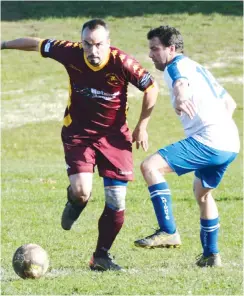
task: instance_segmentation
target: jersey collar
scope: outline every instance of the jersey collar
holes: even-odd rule
[[[178,61],[186,57],[182,54],[180,54],[176,56],[169,62],[168,66],[169,65],[174,62]]]
[[[83,53],[85,62],[88,67],[92,70],[95,71],[95,72],[100,70],[103,69],[108,62],[109,61],[111,49],[109,48],[108,54],[107,56],[102,63],[98,66],[93,66],[87,59],[85,55],[85,53]]]

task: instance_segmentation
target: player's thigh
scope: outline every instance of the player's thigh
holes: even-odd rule
[[[195,176],[193,183],[193,188],[194,194],[196,198],[197,199],[198,199],[206,195],[212,191],[212,189],[211,188],[207,188],[203,187],[203,185],[201,179],[199,179],[199,178]]]
[[[70,183],[72,190],[73,194],[76,195],[87,197],[87,200],[90,196],[92,191],[93,177],[93,173],[77,173],[79,174],[74,174],[69,176]]]
[[[224,151],[223,154],[220,150],[220,155],[222,154],[222,158],[224,162],[225,159],[225,162],[221,163],[222,164],[208,166],[204,168],[196,170],[195,172],[195,176],[199,179],[201,180],[202,187],[205,188],[215,188],[218,186],[231,162],[236,158],[237,154],[233,152],[228,152]]]
[[[94,148],[87,145],[86,141],[84,140],[78,145],[72,145],[64,143],[63,142],[65,157],[67,172],[68,176],[77,174],[82,173],[92,173],[94,172],[94,168],[96,164],[96,152]]]
[[[194,139],[190,138],[186,138],[186,139],[179,141],[164,147],[158,150],[158,152],[162,158],[166,161],[171,169],[179,176],[193,171],[199,168],[199,165],[201,168],[201,163],[199,160],[201,157],[198,152],[197,148],[195,144]]]
[[[65,161],[66,161],[67,171],[69,178],[72,190],[74,195],[79,196],[85,196],[89,197],[91,193],[92,188],[92,184],[94,169],[95,164],[96,166],[96,153],[95,149],[87,145],[86,141],[82,141],[79,145],[69,145],[64,143]]]
[[[163,148],[158,151],[160,155],[164,158],[169,165],[179,176],[190,172],[200,170],[209,167],[220,165],[226,162],[232,153],[220,151],[207,146],[199,142],[193,138],[190,137],[167,146]]]
[[[133,166],[132,149],[132,145],[131,141],[125,139],[125,138],[119,137],[110,139],[104,138],[100,141],[100,144],[97,148],[99,152],[97,156],[97,165],[100,176],[119,180],[128,181],[133,180]]]

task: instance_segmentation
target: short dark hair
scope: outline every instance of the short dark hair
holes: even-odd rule
[[[81,32],[83,32],[85,28],[90,28],[88,29],[93,30],[100,26],[104,27],[109,33],[109,29],[107,24],[101,19],[93,19],[89,21],[87,21],[87,22],[83,24]]]
[[[172,46],[170,45],[175,45],[176,51],[182,53],[183,53],[184,45],[183,38],[181,34],[176,28],[168,26],[160,26],[156,28],[150,30],[147,35],[147,39],[149,40],[155,37],[158,37],[159,41],[160,39],[161,44],[167,47]]]

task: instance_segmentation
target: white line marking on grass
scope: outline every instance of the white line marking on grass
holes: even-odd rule
[[[221,83],[228,83],[239,84],[243,84],[244,82],[244,77],[239,77],[229,76],[231,77],[226,77],[218,78],[217,80]]]
[[[83,268],[60,268],[52,269],[46,273],[43,277],[44,278],[54,278],[68,276],[76,274],[87,275],[94,275],[98,277],[103,275],[103,272],[99,272],[91,271],[88,266]],[[162,276],[166,278],[174,272],[174,267],[170,266],[172,267],[144,268],[140,269],[132,268],[124,269],[122,273],[119,272],[117,273],[122,275],[125,274],[131,275],[138,274],[149,274],[153,272],[161,273]],[[23,280],[13,272],[6,272],[5,274],[4,270],[1,270],[2,273],[1,278],[1,282],[5,282],[19,280]],[[241,264],[233,262],[228,262],[230,263],[224,264],[225,269],[226,268],[236,270],[236,268],[244,269],[243,268],[243,264]],[[203,272],[207,272],[207,268],[206,270],[203,270]],[[107,271],[110,272],[115,272],[113,271]],[[197,268],[196,265],[195,268]]]
[[[2,104],[1,124],[2,128],[11,128],[21,126],[28,123],[38,122],[51,120],[55,120],[62,121],[65,108],[68,95],[67,91],[60,91],[53,94],[39,94],[41,95],[27,97],[27,96],[20,97],[17,99],[2,101],[1,106]]]
[[[234,56],[232,55],[230,60],[230,55],[227,53],[220,51],[218,52],[219,56],[219,57],[214,60],[213,62],[209,63],[203,63],[203,67],[204,65],[207,69],[220,68],[235,68],[238,66],[235,64],[231,64],[235,62],[240,62],[240,69],[242,66],[242,62],[243,64],[244,57],[241,55]],[[199,58],[194,59],[197,61],[198,59]]]
[[[62,276],[67,276],[75,273],[89,274],[94,274],[98,275],[98,276],[103,274],[102,272],[98,272],[92,271],[87,267],[87,270],[86,268],[82,269],[73,269],[69,268],[65,269],[65,268],[56,269],[52,269],[50,272],[46,273],[45,277],[52,278]],[[123,272],[121,273],[136,274],[142,272],[142,271],[132,268],[134,269],[126,269],[120,272]]]
[[[44,276],[49,277],[56,277],[64,275],[69,275],[75,272],[73,271],[75,270],[69,269],[53,269]],[[78,271],[77,269],[76,272]]]
[[[212,68],[225,68],[229,65],[227,63],[223,62],[213,62],[215,63],[210,63],[212,64],[205,67]]]
[[[223,59],[221,60],[226,60],[230,58],[231,56],[231,60],[244,60],[244,59],[243,55],[233,55],[233,53],[232,52],[228,52],[221,50],[215,52],[219,55],[218,60]]]
[[[24,93],[24,90],[22,89],[17,89],[19,90],[15,90],[5,91],[1,92],[1,94],[17,94]]]

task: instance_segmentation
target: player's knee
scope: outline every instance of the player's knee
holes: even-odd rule
[[[127,181],[121,181],[113,179],[108,178],[104,178],[104,185],[105,195],[106,205],[113,210],[118,211],[120,211],[125,210],[125,202]]]
[[[143,176],[146,176],[151,170],[151,168],[148,160],[145,160],[141,163],[140,168],[141,172]]]
[[[161,181],[161,175],[162,173],[157,169],[159,168],[155,168],[151,162],[150,164],[150,160],[147,160],[146,158],[146,160],[142,162],[140,166],[141,172],[145,180],[150,183],[153,179],[154,181],[160,179]]]
[[[198,192],[198,194],[195,193],[195,195],[196,199],[199,204],[203,204],[207,202],[208,200],[213,198],[211,192],[212,191],[207,191],[209,192]]]
[[[83,204],[87,202],[88,202],[89,198],[90,200],[91,195],[91,191],[85,190],[83,189],[85,188],[79,187],[76,187],[72,188],[72,189],[70,193],[71,199],[76,202]]]
[[[212,199],[212,190],[211,188],[207,188],[203,187],[201,180],[199,178],[195,178],[194,180],[193,187],[193,192],[196,199],[199,204],[204,203],[210,199],[211,197]]]

